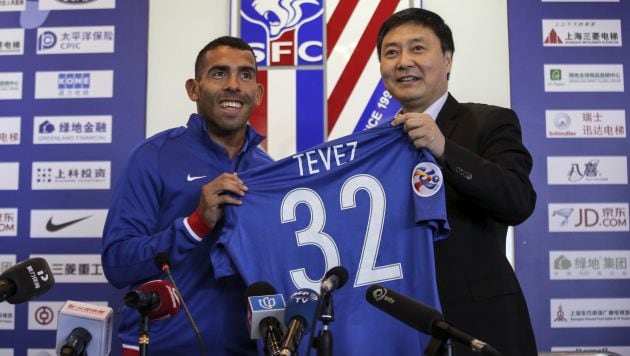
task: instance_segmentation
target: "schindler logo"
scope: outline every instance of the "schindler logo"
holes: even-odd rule
[[[547,138],[626,138],[626,129],[625,110],[545,110],[546,122]]]

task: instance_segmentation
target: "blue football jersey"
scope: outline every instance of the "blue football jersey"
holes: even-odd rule
[[[210,254],[217,276],[240,273],[248,285],[259,280],[269,282],[283,295],[288,296],[300,288],[309,288],[319,292],[321,281],[328,270],[338,265],[345,267],[350,275],[347,283],[340,289],[333,292],[334,320],[330,325],[334,340],[334,354],[341,355],[421,355],[430,339],[367,303],[365,293],[368,285],[379,284],[439,309],[434,265],[433,244],[435,240],[446,237],[449,230],[446,217],[443,177],[434,159],[428,151],[415,149],[400,127],[382,126],[341,138],[293,155],[271,164],[238,173],[249,189],[241,206],[226,206],[223,233]],[[306,334],[300,346],[300,354],[306,354]],[[319,322],[316,332],[322,328]]]

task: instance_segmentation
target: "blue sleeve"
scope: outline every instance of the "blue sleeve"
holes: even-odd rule
[[[161,221],[160,194],[163,188],[158,163],[159,146],[151,142],[140,145],[132,154],[125,170],[117,184],[104,228],[102,246],[102,262],[105,275],[112,285],[121,288],[158,276],[161,272],[154,263],[154,257],[158,252],[169,251],[172,265],[185,258],[185,252],[194,248],[200,244],[188,231],[183,222],[184,216],[173,219],[169,222]]]
[[[412,189],[414,196],[414,214],[415,222],[419,224],[426,224],[434,230],[434,239],[437,240],[447,237],[450,232],[450,228],[447,221],[445,197],[445,184],[442,172],[431,153],[427,149],[418,150],[418,158],[412,174]]]

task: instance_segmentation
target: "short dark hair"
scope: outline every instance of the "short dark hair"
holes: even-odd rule
[[[377,37],[377,51],[379,62],[381,57],[381,48],[384,37],[393,29],[404,24],[411,23],[427,27],[431,29],[439,39],[443,53],[450,51],[452,55],[454,51],[454,43],[451,30],[441,17],[437,14],[428,10],[419,8],[409,8],[393,14],[381,25]]]
[[[195,61],[195,77],[199,79],[202,64],[205,53],[218,47],[223,46],[227,46],[232,48],[246,51],[250,51],[254,57],[254,61],[256,62],[256,57],[254,52],[251,46],[246,42],[240,38],[231,36],[223,36],[215,39],[210,42],[201,49],[198,54]],[[255,68],[257,71],[257,66],[255,62]]]

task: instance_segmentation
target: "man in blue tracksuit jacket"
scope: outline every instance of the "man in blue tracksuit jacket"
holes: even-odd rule
[[[263,87],[257,82],[255,57],[250,46],[240,39],[226,36],[215,39],[199,52],[195,65],[195,78],[185,82],[188,95],[197,105],[197,113],[190,116],[187,126],[164,131],[144,141],[132,152],[124,172],[116,187],[103,234],[102,260],[105,274],[110,283],[118,288],[133,288],[147,281],[166,278],[154,263],[155,255],[162,251],[168,255],[173,276],[199,329],[208,355],[256,354],[256,344],[249,340],[246,323],[245,285],[240,276],[216,279],[210,259],[210,249],[217,239],[223,217],[223,205],[240,205],[247,188],[235,173],[272,161],[258,146],[264,138],[247,125],[251,112],[262,101]],[[150,322],[148,351],[152,355],[176,355],[199,354],[200,346],[183,310],[173,316]],[[139,312],[126,306],[122,308],[119,336],[123,344],[123,355],[139,354],[138,336]]]

